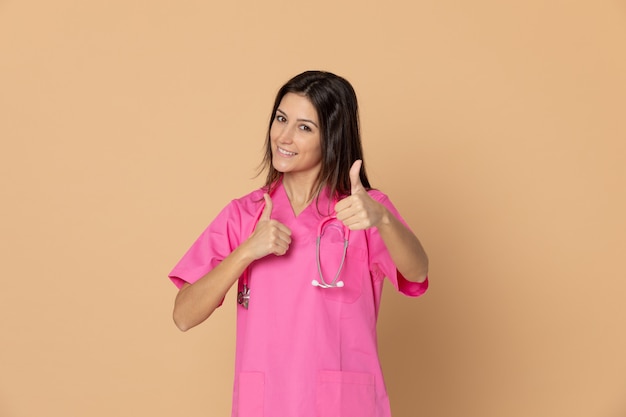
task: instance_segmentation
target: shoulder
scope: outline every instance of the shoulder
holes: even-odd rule
[[[245,216],[246,215],[254,215],[262,205],[264,201],[263,197],[264,191],[261,187],[243,196],[234,199],[226,206],[224,210],[231,212],[235,212]]]
[[[408,225],[401,215],[397,208],[388,196],[388,195],[381,191],[376,189],[372,189],[367,192],[371,198],[383,205],[386,208],[399,220],[406,226],[408,227]]]
[[[376,201],[383,203],[389,202],[389,197],[383,192],[377,189],[371,189],[369,190],[368,191],[368,195]]]
[[[404,222],[398,210],[387,194],[379,190],[375,189],[372,189],[367,192],[373,199],[381,204],[389,210],[397,217],[403,222]]]
[[[259,189],[237,198],[231,200],[219,213],[212,221],[206,231],[222,234],[235,234],[232,236],[239,236],[251,228],[262,208],[263,196],[263,191]]]
[[[258,204],[260,200],[263,201],[263,196],[264,192],[265,192],[263,188],[258,188],[245,195],[239,197],[232,200],[230,204],[236,204],[242,206]]]

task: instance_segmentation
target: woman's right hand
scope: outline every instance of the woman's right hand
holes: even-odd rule
[[[287,251],[291,242],[291,230],[281,223],[276,220],[271,219],[273,204],[269,195],[264,193],[265,207],[253,232],[246,242],[251,257],[256,260],[271,254],[278,256],[284,255]]]
[[[174,310],[174,320],[179,329],[185,331],[197,325],[207,319],[220,304],[228,291],[243,273],[251,261],[262,258],[270,254],[280,256],[286,253],[291,242],[291,231],[286,226],[279,222],[271,219],[272,207],[272,202],[268,194],[264,194],[265,206],[255,229],[248,239],[239,246],[214,268],[192,285],[186,283],[179,291],[176,298]]]

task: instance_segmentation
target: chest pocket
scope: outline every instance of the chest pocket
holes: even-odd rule
[[[351,240],[345,250],[345,260],[344,256],[344,237],[339,231],[326,230],[320,242],[318,263],[317,267],[321,272],[323,279],[318,275],[317,281],[333,286],[329,288],[317,288],[322,294],[325,299],[345,303],[354,303],[362,294],[363,280],[369,276],[366,248],[356,246]]]

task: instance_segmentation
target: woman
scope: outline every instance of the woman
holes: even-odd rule
[[[278,91],[269,125],[264,162],[267,176],[264,187],[230,203],[209,226],[170,273],[170,278],[179,288],[173,314],[176,325],[184,331],[201,323],[219,306],[230,288],[237,282],[238,291],[237,342],[232,416],[248,417],[319,417],[332,416],[389,417],[390,409],[377,353],[376,320],[385,275],[402,294],[419,297],[427,288],[428,259],[419,241],[384,194],[371,188],[363,165],[356,94],[347,80],[327,72],[307,71],[291,79]]]

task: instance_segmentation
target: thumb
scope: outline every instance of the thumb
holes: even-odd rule
[[[266,192],[263,196],[265,200],[265,206],[261,215],[260,220],[270,220],[273,207],[273,204],[271,198]]]
[[[356,160],[353,164],[349,172],[349,174],[351,185],[351,194],[354,194],[359,191],[363,189],[363,187],[360,178],[360,172],[362,164],[362,160]]]

